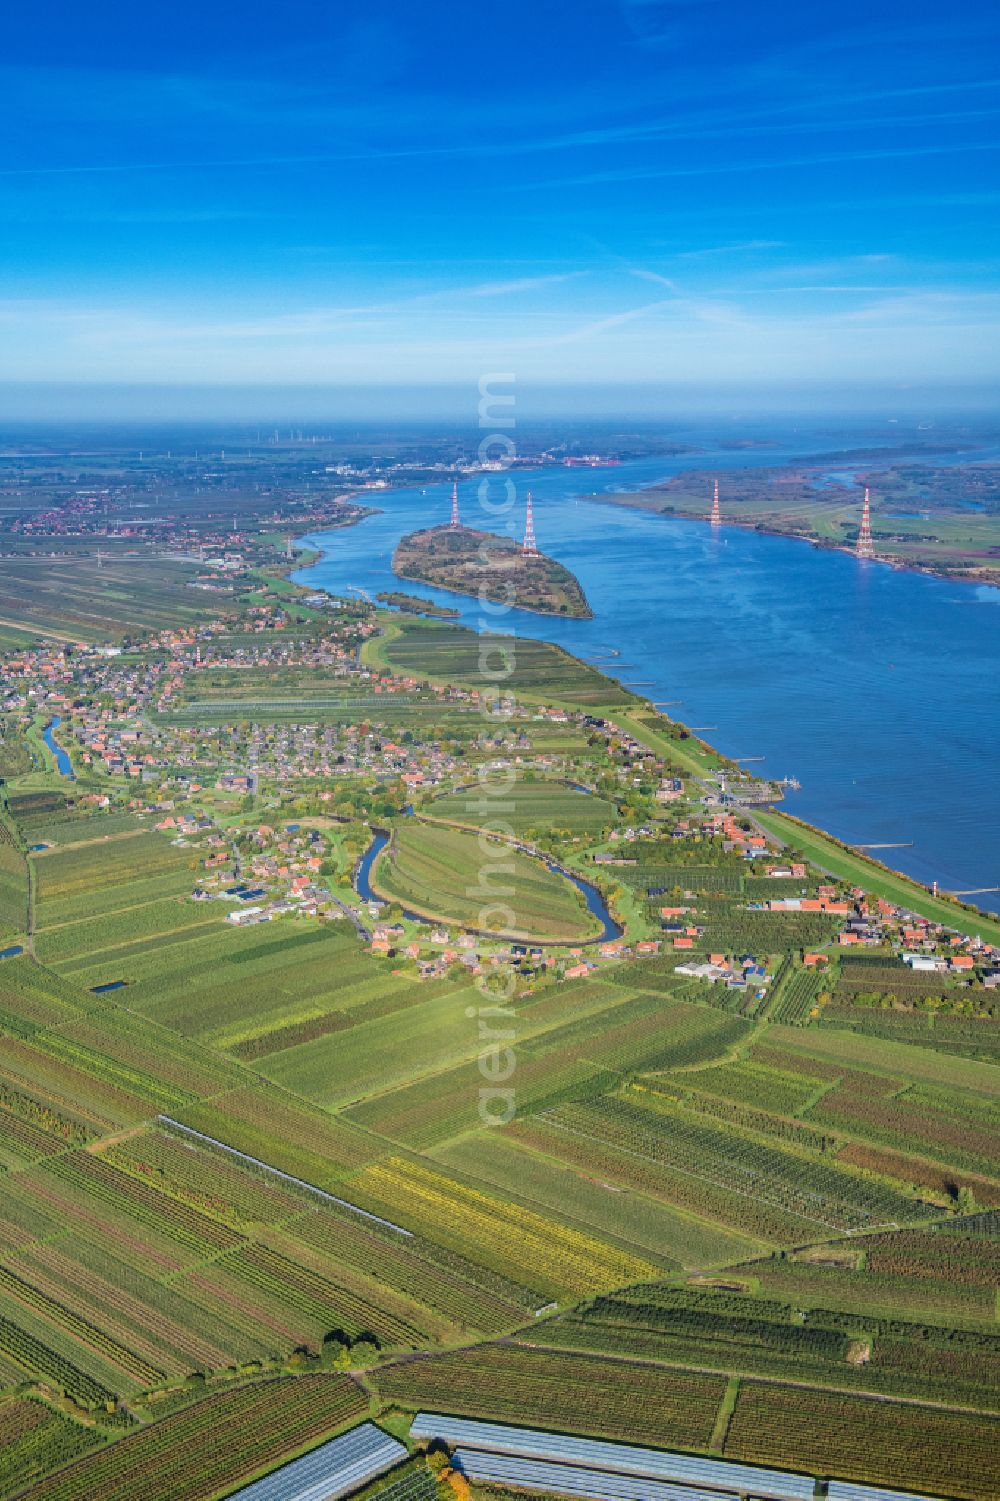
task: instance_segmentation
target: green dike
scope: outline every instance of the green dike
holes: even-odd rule
[[[392,643],[403,635],[403,625],[398,616],[387,610],[383,610],[376,613],[381,629],[381,634],[371,637],[362,643],[360,650],[360,662],[363,667],[371,669],[389,670],[389,653]]]
[[[666,717],[639,710],[627,714],[610,707],[608,712],[620,728],[667,761],[695,775],[701,775],[714,770],[723,763],[723,758],[709,746],[692,735],[685,741],[678,741],[655,727],[656,721],[667,725]]]
[[[787,814],[755,811],[754,819],[768,832],[795,849],[801,850],[810,861],[838,878],[855,882],[871,893],[898,904],[929,920],[968,932],[973,932],[992,943],[1000,943],[1000,921],[981,912],[935,896],[915,881],[847,848],[835,839]]]

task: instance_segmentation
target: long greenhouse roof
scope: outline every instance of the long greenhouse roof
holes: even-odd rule
[[[828,1501],[930,1501],[926,1494],[918,1494],[853,1482],[837,1481],[830,1481],[827,1490]]]
[[[408,1457],[406,1447],[371,1423],[366,1422],[327,1442],[272,1473],[236,1492],[230,1501],[337,1501]]]
[[[485,1451],[459,1448],[455,1455],[456,1467],[471,1480],[499,1483],[594,1501],[637,1501],[637,1476]],[[738,1494],[659,1481],[643,1477],[641,1481],[642,1501],[738,1501]]]
[[[815,1485],[813,1477],[718,1460],[519,1427],[421,1412],[415,1416],[410,1430],[414,1438],[441,1439],[446,1443],[525,1457],[562,1462],[660,1480],[699,1485],[730,1492],[750,1492],[769,1501],[812,1501]]]

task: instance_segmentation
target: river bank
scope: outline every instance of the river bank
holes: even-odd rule
[[[897,571],[917,574],[951,583],[1000,588],[1000,565],[976,570],[949,571],[928,562],[901,559],[876,552],[864,561]],[[729,515],[721,522],[718,529],[740,530],[761,535],[798,540],[818,550],[838,553],[851,558],[857,558],[855,546],[836,542],[816,536],[807,531],[769,525],[765,519],[742,519]],[[666,522],[692,523],[696,525],[711,526],[710,517],[661,511],[654,507],[641,505],[637,502],[634,508],[644,510]],[[602,503],[629,506],[631,497],[602,497]]]
[[[983,809],[990,807],[996,780],[1000,706],[985,686],[1000,674],[1000,591],[891,568],[874,569],[841,550],[802,547],[799,540],[735,527],[664,527],[656,514],[604,503],[606,495],[663,481],[663,460],[643,460],[585,473],[589,495],[578,494],[579,472],[537,471],[530,475],[539,543],[580,578],[595,617],[587,622],[542,618],[512,608],[502,622],[519,637],[549,640],[623,680],[644,682],[643,696],[692,727],[694,734],[731,760],[754,761],[771,781],[792,774],[803,785],[787,794],[785,808],[846,844],[907,845],[893,854],[893,866],[925,886],[959,891],[998,885],[994,844]],[[390,562],[398,539],[449,504],[451,487],[442,483],[433,493],[395,492],[384,497],[382,509],[356,526],[309,538],[323,558],[296,579],[311,589],[346,595],[398,587]],[[476,601],[427,587],[428,598],[460,609],[460,623],[481,630],[483,613]],[[473,514],[477,489],[472,482],[460,497],[464,513]],[[719,450],[715,467],[748,460]],[[986,894],[982,905],[1000,910],[1000,900]]]
[[[911,495],[907,468],[872,473],[859,454],[853,469],[848,465],[835,472],[817,461],[811,466],[790,465],[774,469],[743,468],[726,473],[720,500],[720,526],[801,540],[817,548],[854,555],[865,489],[871,484],[873,561],[895,569],[915,572],[953,582],[1000,586],[1000,517],[980,511],[970,499],[963,510],[960,497],[973,496],[997,467],[970,467],[968,482],[956,463],[927,473],[922,491]],[[639,491],[622,491],[601,497],[606,503],[645,511],[664,520],[710,523],[716,473],[693,471]],[[930,507],[924,492],[934,481],[949,482],[959,498]]]

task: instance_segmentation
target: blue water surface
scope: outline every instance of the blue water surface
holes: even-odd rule
[[[61,716],[55,715],[45,727],[43,731],[43,740],[55,759],[58,771],[61,775],[70,779],[75,779],[75,775],[69,755],[55,739],[54,732],[61,723]]]
[[[800,443],[736,453],[720,449],[675,459],[643,459],[607,468],[516,471],[518,526],[523,526],[525,490],[532,488],[539,546],[577,574],[594,612],[593,620],[567,621],[514,610],[504,620],[523,636],[552,640],[637,684],[652,700],[682,702],[669,709],[730,756],[765,758],[753,768],[774,777],[796,776],[803,788],[786,799],[786,808],[851,843],[913,844],[876,854],[917,878],[955,891],[1000,885],[993,799],[998,776],[997,733],[1000,726],[1000,591],[897,570],[800,541],[614,507],[595,497],[642,487],[689,467],[719,471],[725,515],[725,470],[774,463],[816,450],[815,439]],[[311,537],[323,560],[296,575],[298,582],[338,594],[362,590],[371,596],[398,585],[389,565],[397,541],[409,531],[448,520],[450,484],[378,495],[379,512],[356,526]],[[474,600],[419,585],[420,594],[460,609],[461,622],[476,627],[490,623]],[[463,520],[473,526],[497,526],[479,505],[477,479],[459,485]],[[983,907],[1000,911],[1000,894],[976,897]]]

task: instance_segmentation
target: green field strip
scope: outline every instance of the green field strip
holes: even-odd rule
[[[619,1243],[648,1254],[678,1270],[729,1265],[734,1258],[757,1249],[755,1243],[710,1221],[630,1188],[618,1188],[598,1178],[587,1178],[581,1171],[534,1144],[498,1141],[493,1134],[477,1138],[471,1134],[435,1149],[428,1155],[450,1167],[465,1168],[477,1177],[500,1156],[499,1169],[485,1179],[494,1188],[523,1193],[517,1183],[531,1180],[532,1160],[550,1174],[575,1180],[569,1191],[572,1201],[579,1197],[580,1186],[590,1190],[589,1198],[593,1200],[595,1190],[610,1194],[606,1214],[576,1215],[577,1222],[611,1235]],[[561,1214],[551,1192],[548,1198],[533,1198],[533,1202],[552,1213]],[[623,1234],[623,1224],[638,1224],[638,1233]],[[491,1149],[484,1165],[479,1158],[482,1145]],[[519,1178],[519,1163],[525,1163],[524,1178]],[[504,1148],[511,1158],[506,1164],[502,1159]]]
[[[727,1383],[726,1390],[717,1412],[709,1447],[714,1452],[721,1454],[724,1449],[729,1427],[735,1408],[740,1386],[740,1378],[732,1375]]]
[[[938,1054],[930,1050],[879,1038],[861,1037],[849,1032],[828,1032],[787,1028],[775,1023],[770,1029],[767,1039],[807,1060],[831,1064],[889,1076],[903,1075],[911,1080],[942,1084],[967,1089],[992,1099],[1000,1097],[1000,1073],[994,1065]]]

